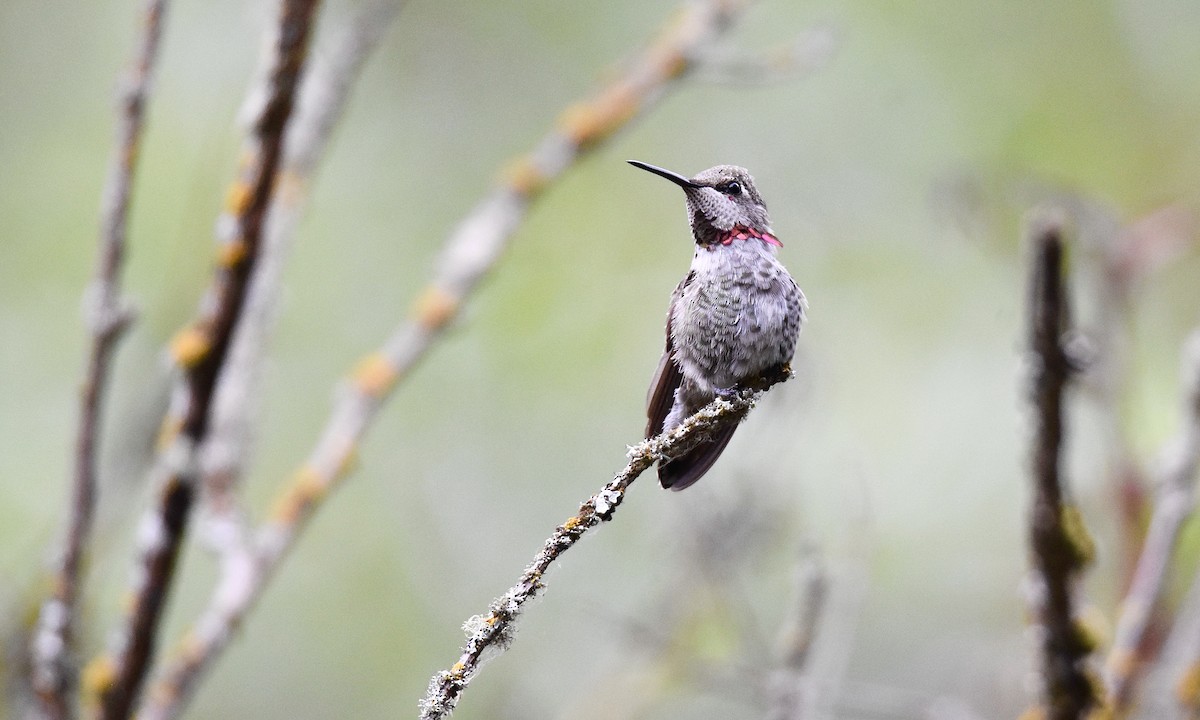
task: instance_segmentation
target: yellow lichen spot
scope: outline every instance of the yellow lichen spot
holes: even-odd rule
[[[275,200],[286,206],[295,206],[304,198],[307,188],[306,178],[293,170],[281,169],[277,176],[275,183]]]
[[[184,418],[177,416],[168,416],[161,424],[156,440],[156,447],[159,452],[165,451],[169,446],[178,436],[183,426]]]
[[[348,474],[357,466],[359,455],[357,446],[350,440],[342,450],[341,456],[336,471],[336,477],[341,478]],[[322,493],[326,490],[323,484],[322,489]]]
[[[1108,645],[1111,633],[1111,627],[1107,617],[1097,606],[1089,604],[1082,609],[1077,618],[1076,629],[1082,641],[1086,644],[1090,651]]]
[[[239,180],[234,182],[228,190],[225,201],[225,211],[233,215],[240,215],[244,213],[250,202],[253,196],[252,188],[244,182]]]
[[[294,523],[300,511],[300,503],[295,486],[293,485],[285,489],[276,499],[272,505],[269,515],[273,523],[288,525]]]
[[[610,87],[598,100],[602,124],[597,128],[594,140],[611,133],[630,119],[636,112],[639,106],[639,95],[632,86],[622,83]]]
[[[562,526],[564,530],[570,531],[579,526],[581,522],[578,516],[572,516]]]
[[[1137,659],[1135,653],[1127,649],[1114,649],[1109,656],[1107,666],[1108,672],[1115,677],[1124,678],[1130,677],[1136,666]]]
[[[243,171],[247,171],[255,166],[259,161],[260,154],[253,145],[244,145],[239,153],[237,161],[239,172]]]
[[[592,105],[585,103],[577,103],[569,106],[563,111],[558,120],[559,130],[570,138],[576,144],[580,144],[582,138],[590,134],[597,123],[595,118],[596,112]]]
[[[353,381],[364,394],[377,398],[383,396],[391,389],[398,377],[398,373],[386,356],[381,353],[377,352],[368,355],[358,362],[352,374]]]
[[[275,522],[283,524],[290,524],[295,522],[301,512],[324,494],[326,486],[320,474],[313,468],[306,465],[296,471],[289,486],[273,505],[270,515]]]
[[[219,266],[226,269],[234,267],[243,261],[247,257],[248,253],[247,248],[244,242],[238,240],[236,241],[223,243],[219,246],[217,254],[217,261]]]
[[[1200,663],[1194,663],[1184,671],[1176,684],[1175,692],[1179,702],[1190,709],[1200,709]]]
[[[192,628],[184,634],[177,647],[178,656],[184,659],[188,662],[194,662],[203,656],[205,646]]]
[[[1061,514],[1061,522],[1064,532],[1078,563],[1082,566],[1088,565],[1095,559],[1095,544],[1086,527],[1081,513],[1078,508],[1072,505],[1064,505]]]
[[[688,68],[689,64],[687,58],[681,53],[674,49],[665,59],[665,67],[664,74],[669,78],[674,78],[678,77]]]
[[[458,661],[451,667],[450,671],[452,675],[459,676],[465,671],[465,665],[462,661]]]
[[[296,492],[302,501],[309,503],[321,499],[326,492],[327,486],[322,476],[313,468],[306,466],[295,473],[294,479]]]
[[[529,156],[522,156],[509,164],[504,170],[502,176],[504,182],[515,191],[524,195],[532,195],[543,188],[547,179],[542,171],[536,165]]]
[[[446,291],[436,286],[429,286],[418,298],[414,305],[413,314],[417,322],[429,330],[433,330],[441,327],[453,317],[459,305],[458,300]]]
[[[181,367],[188,368],[193,367],[206,357],[211,349],[211,344],[207,333],[198,327],[192,326],[182,330],[175,335],[170,344],[170,352],[173,358]]]
[[[123,162],[126,168],[131,168],[135,167],[140,156],[138,143],[133,143],[125,145],[125,152],[123,158]]]
[[[1094,708],[1087,713],[1086,718],[1088,720],[1114,720],[1115,715],[1112,709],[1106,706],[1100,706]],[[1101,693],[1097,692],[1095,696],[1099,697]]]
[[[559,119],[558,128],[578,146],[586,146],[595,142],[617,129],[635,113],[638,107],[638,95],[628,84],[618,84],[611,87],[591,103],[581,103],[570,106]]]
[[[117,669],[114,660],[108,655],[100,655],[88,662],[82,671],[81,676],[82,687],[88,695],[97,696],[102,695],[111,688],[117,678]]]
[[[485,619],[485,623],[490,626],[496,624],[500,619],[494,614],[489,614],[489,616]]]

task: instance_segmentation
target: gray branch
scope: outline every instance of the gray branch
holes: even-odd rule
[[[135,60],[122,82],[116,147],[108,169],[101,210],[100,252],[93,281],[85,294],[85,317],[91,339],[82,390],[68,531],[51,598],[43,604],[31,643],[32,685],[41,702],[40,712],[47,718],[61,720],[75,716],[70,697],[78,682],[73,653],[80,580],[96,504],[97,456],[102,411],[112,355],[120,336],[133,318],[133,311],[121,297],[120,276],[124,258],[133,181],[144,125],[146,101],[151,91],[167,0],[147,0],[142,17],[142,30]]]
[[[448,717],[457,705],[463,692],[484,663],[506,650],[514,639],[518,620],[527,602],[537,596],[544,587],[543,575],[561,555],[576,544],[588,531],[611,518],[624,499],[628,487],[644,472],[656,463],[685,454],[730,424],[740,422],[753,407],[758,397],[769,387],[790,377],[789,372],[764,380],[760,387],[744,389],[730,399],[716,399],[672,431],[638,443],[629,449],[630,462],[604,487],[581,505],[578,512],[555,530],[515,584],[503,595],[492,602],[487,613],[471,617],[463,625],[467,640],[458,660],[452,667],[433,675],[426,695],[420,702],[421,720],[437,720]]]
[[[1154,473],[1158,487],[1154,510],[1130,588],[1122,603],[1113,645],[1107,659],[1104,679],[1109,699],[1117,708],[1126,707],[1131,699],[1140,663],[1138,652],[1146,636],[1155,607],[1161,597],[1182,526],[1196,508],[1196,478],[1200,457],[1200,330],[1195,330],[1185,344],[1181,365],[1184,405],[1181,429],[1162,451],[1154,466]],[[1200,646],[1196,656],[1200,659]]]
[[[1066,503],[1065,479],[1061,469],[1065,430],[1065,390],[1076,367],[1064,347],[1064,339],[1070,326],[1068,294],[1064,266],[1064,246],[1058,219],[1046,219],[1033,232],[1033,267],[1029,305],[1030,339],[1034,372],[1031,398],[1037,418],[1032,467],[1034,496],[1030,519],[1030,542],[1033,556],[1036,610],[1040,623],[1041,652],[1044,712],[1048,720],[1081,720],[1098,701],[1087,663],[1092,646],[1074,617],[1074,596],[1079,574],[1090,559],[1092,546],[1077,511]]]

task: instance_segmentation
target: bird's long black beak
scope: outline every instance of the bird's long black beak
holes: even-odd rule
[[[702,187],[686,177],[659,167],[638,161],[630,159],[629,164],[665,178],[678,185],[686,189],[692,189]]]

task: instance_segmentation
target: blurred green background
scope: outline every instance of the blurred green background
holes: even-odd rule
[[[1024,270],[1019,218],[1046,194],[1073,193],[1124,223],[1171,204],[1193,212],[1200,202],[1200,7],[1189,0],[814,2],[756,4],[727,40],[733,52],[755,53],[787,43],[813,28],[831,28],[837,48],[820,69],[788,81],[743,87],[694,79],[570,173],[538,202],[505,257],[455,328],[396,394],[368,438],[358,470],[321,512],[191,709],[191,717],[392,717],[412,714],[431,674],[457,659],[461,623],[510,585],[549,532],[612,474],[642,430],[644,391],[660,354],[666,301],[692,253],[679,191],[624,164],[631,157],[689,173],[726,161],[750,167],[770,208],[787,264],[812,303],[797,362],[801,378],[771,393],[703,483],[679,495],[643,479],[614,521],[565,557],[523,622],[515,647],[476,678],[456,718],[756,717],[795,599],[795,566],[806,544],[823,557],[832,588],[813,663],[829,684],[823,696],[836,717],[1011,717],[1030,702],[1033,664],[1023,596],[1027,436],[1022,367]],[[246,493],[258,511],[314,443],[338,379],[402,318],[447,235],[510,156],[530,149],[565,105],[588,94],[668,18],[676,3],[446,2],[412,0],[371,62],[322,172],[288,267],[259,410],[261,429]],[[6,628],[20,624],[61,526],[84,347],[79,301],[93,264],[99,193],[111,144],[115,79],[131,52],[140,4],[126,0],[75,4],[6,0],[0,6],[0,399],[0,601]],[[211,272],[212,229],[239,145],[235,118],[272,7],[223,1],[172,6],[136,189],[125,285],[142,314],[120,347],[105,428],[105,483],[93,570],[87,586],[88,655],[101,647],[127,577],[132,526],[145,497],[144,466],[167,386],[163,344],[192,313]],[[1170,435],[1177,421],[1177,346],[1196,319],[1198,256],[1189,250],[1136,291],[1129,395],[1121,405],[1135,447],[1148,454]],[[1094,407],[1079,400],[1068,471],[1101,550],[1087,589],[1111,619],[1121,573],[1116,522]],[[216,570],[194,546],[185,554],[165,636],[173,639],[203,605]],[[322,10],[322,33],[344,24],[355,5],[333,1]]]

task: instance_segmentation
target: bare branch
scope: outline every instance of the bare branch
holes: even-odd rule
[[[210,430],[201,462],[205,493],[205,507],[216,525],[215,545],[230,552],[228,524],[240,513],[234,492],[239,484],[253,435],[251,406],[259,395],[262,360],[274,322],[282,272],[300,220],[306,206],[313,177],[348,102],[350,93],[363,65],[402,6],[401,0],[374,0],[361,10],[331,48],[315,46],[311,66],[299,87],[294,116],[288,126],[275,194],[270,201],[261,249],[244,308],[216,392]]]
[[[727,49],[711,50],[707,47],[701,48],[695,58],[698,77],[708,82],[733,84],[738,86],[771,84],[793,79],[797,76],[819,69],[827,63],[838,47],[838,39],[834,29],[827,27],[819,27],[808,30],[789,43],[752,54],[731,52]]]
[[[278,566],[321,502],[351,468],[357,447],[397,383],[411,372],[439,337],[502,254],[535,199],[568,168],[652,106],[664,91],[692,69],[691,53],[725,31],[749,0],[711,0],[686,5],[622,75],[589,100],[569,107],[531,153],[512,160],[495,187],[471,211],[447,238],[433,281],[420,293],[411,313],[380,349],[361,359],[340,392],[334,408],[309,458],[283,487],[268,518],[253,538],[250,561],[236,561],[237,572],[225,573],[209,607],[178,645],[172,665],[155,687],[147,709],[151,717],[173,717],[198,677],[228,645],[233,633],[262,594]]]
[[[1196,476],[1200,458],[1200,330],[1195,330],[1185,344],[1181,365],[1184,403],[1183,423],[1176,437],[1165,447],[1156,463],[1157,496],[1146,537],[1130,589],[1123,601],[1112,648],[1107,659],[1104,678],[1109,700],[1117,711],[1126,708],[1131,700],[1140,667],[1139,649],[1145,639],[1155,607],[1161,597],[1181,528],[1196,508]]]
[[[138,540],[141,554],[135,575],[129,614],[108,655],[100,657],[89,666],[89,690],[99,696],[94,716],[108,720],[130,717],[153,655],[159,624],[192,505],[198,471],[197,448],[207,437],[217,381],[229,352],[232,336],[244,308],[249,284],[260,250],[264,219],[275,182],[285,132],[307,50],[307,44],[318,3],[314,0],[283,0],[275,33],[273,61],[267,87],[242,159],[239,177],[229,192],[226,211],[217,224],[220,243],[218,271],[196,321],[176,337],[171,347],[174,360],[183,370],[163,432],[162,451],[156,472],[160,475],[158,497],[141,521]]]
[[[514,586],[503,595],[492,602],[487,613],[469,618],[463,626],[468,639],[459,659],[449,670],[439,672],[432,678],[426,695],[420,704],[422,720],[436,720],[447,717],[452,713],[465,689],[483,664],[508,648],[515,637],[517,621],[526,603],[541,592],[543,575],[559,557],[578,542],[587,531],[610,519],[624,499],[627,488],[645,471],[658,462],[683,455],[714,435],[720,429],[743,419],[763,392],[774,384],[790,379],[789,371],[775,377],[765,378],[760,386],[743,390],[729,400],[717,399],[686,420],[673,431],[644,441],[629,449],[630,462],[607,485],[581,505],[579,511],[556,529]]]
[[[315,47],[312,66],[301,84],[294,118],[289,125],[276,194],[269,209],[260,266],[256,271],[227,366],[219,386],[211,436],[206,449],[203,471],[206,493],[205,538],[219,557],[220,576],[207,609],[154,685],[138,715],[143,720],[176,717],[183,711],[195,688],[230,637],[232,626],[228,619],[246,610],[253,602],[252,589],[261,577],[253,540],[234,493],[245,460],[250,414],[245,404],[254,396],[266,336],[270,331],[283,263],[308,198],[308,188],[348,103],[350,94],[364,64],[403,5],[401,0],[374,0],[360,12],[330,48]]]
[[[106,387],[112,355],[121,334],[133,318],[133,311],[121,297],[120,278],[126,241],[133,180],[144,123],[146,101],[151,88],[167,0],[148,0],[143,11],[141,36],[133,65],[126,71],[121,90],[116,147],[108,168],[101,213],[100,249],[94,277],[85,297],[85,319],[91,338],[81,396],[81,409],[75,448],[75,463],[66,541],[56,574],[52,596],[43,603],[31,644],[32,684],[41,702],[43,717],[61,719],[74,716],[70,695],[78,682],[73,651],[80,578],[96,502],[97,448]]]
[[[1092,555],[1091,543],[1078,512],[1064,501],[1065,485],[1060,466],[1064,433],[1064,394],[1074,368],[1062,342],[1069,327],[1069,306],[1064,276],[1064,246],[1058,221],[1048,220],[1035,229],[1033,270],[1030,299],[1030,336],[1034,368],[1032,399],[1036,414],[1037,429],[1032,468],[1034,490],[1030,534],[1041,635],[1043,693],[1046,717],[1050,720],[1078,720],[1097,704],[1096,688],[1086,665],[1092,644],[1074,617],[1073,598],[1077,577]]]

